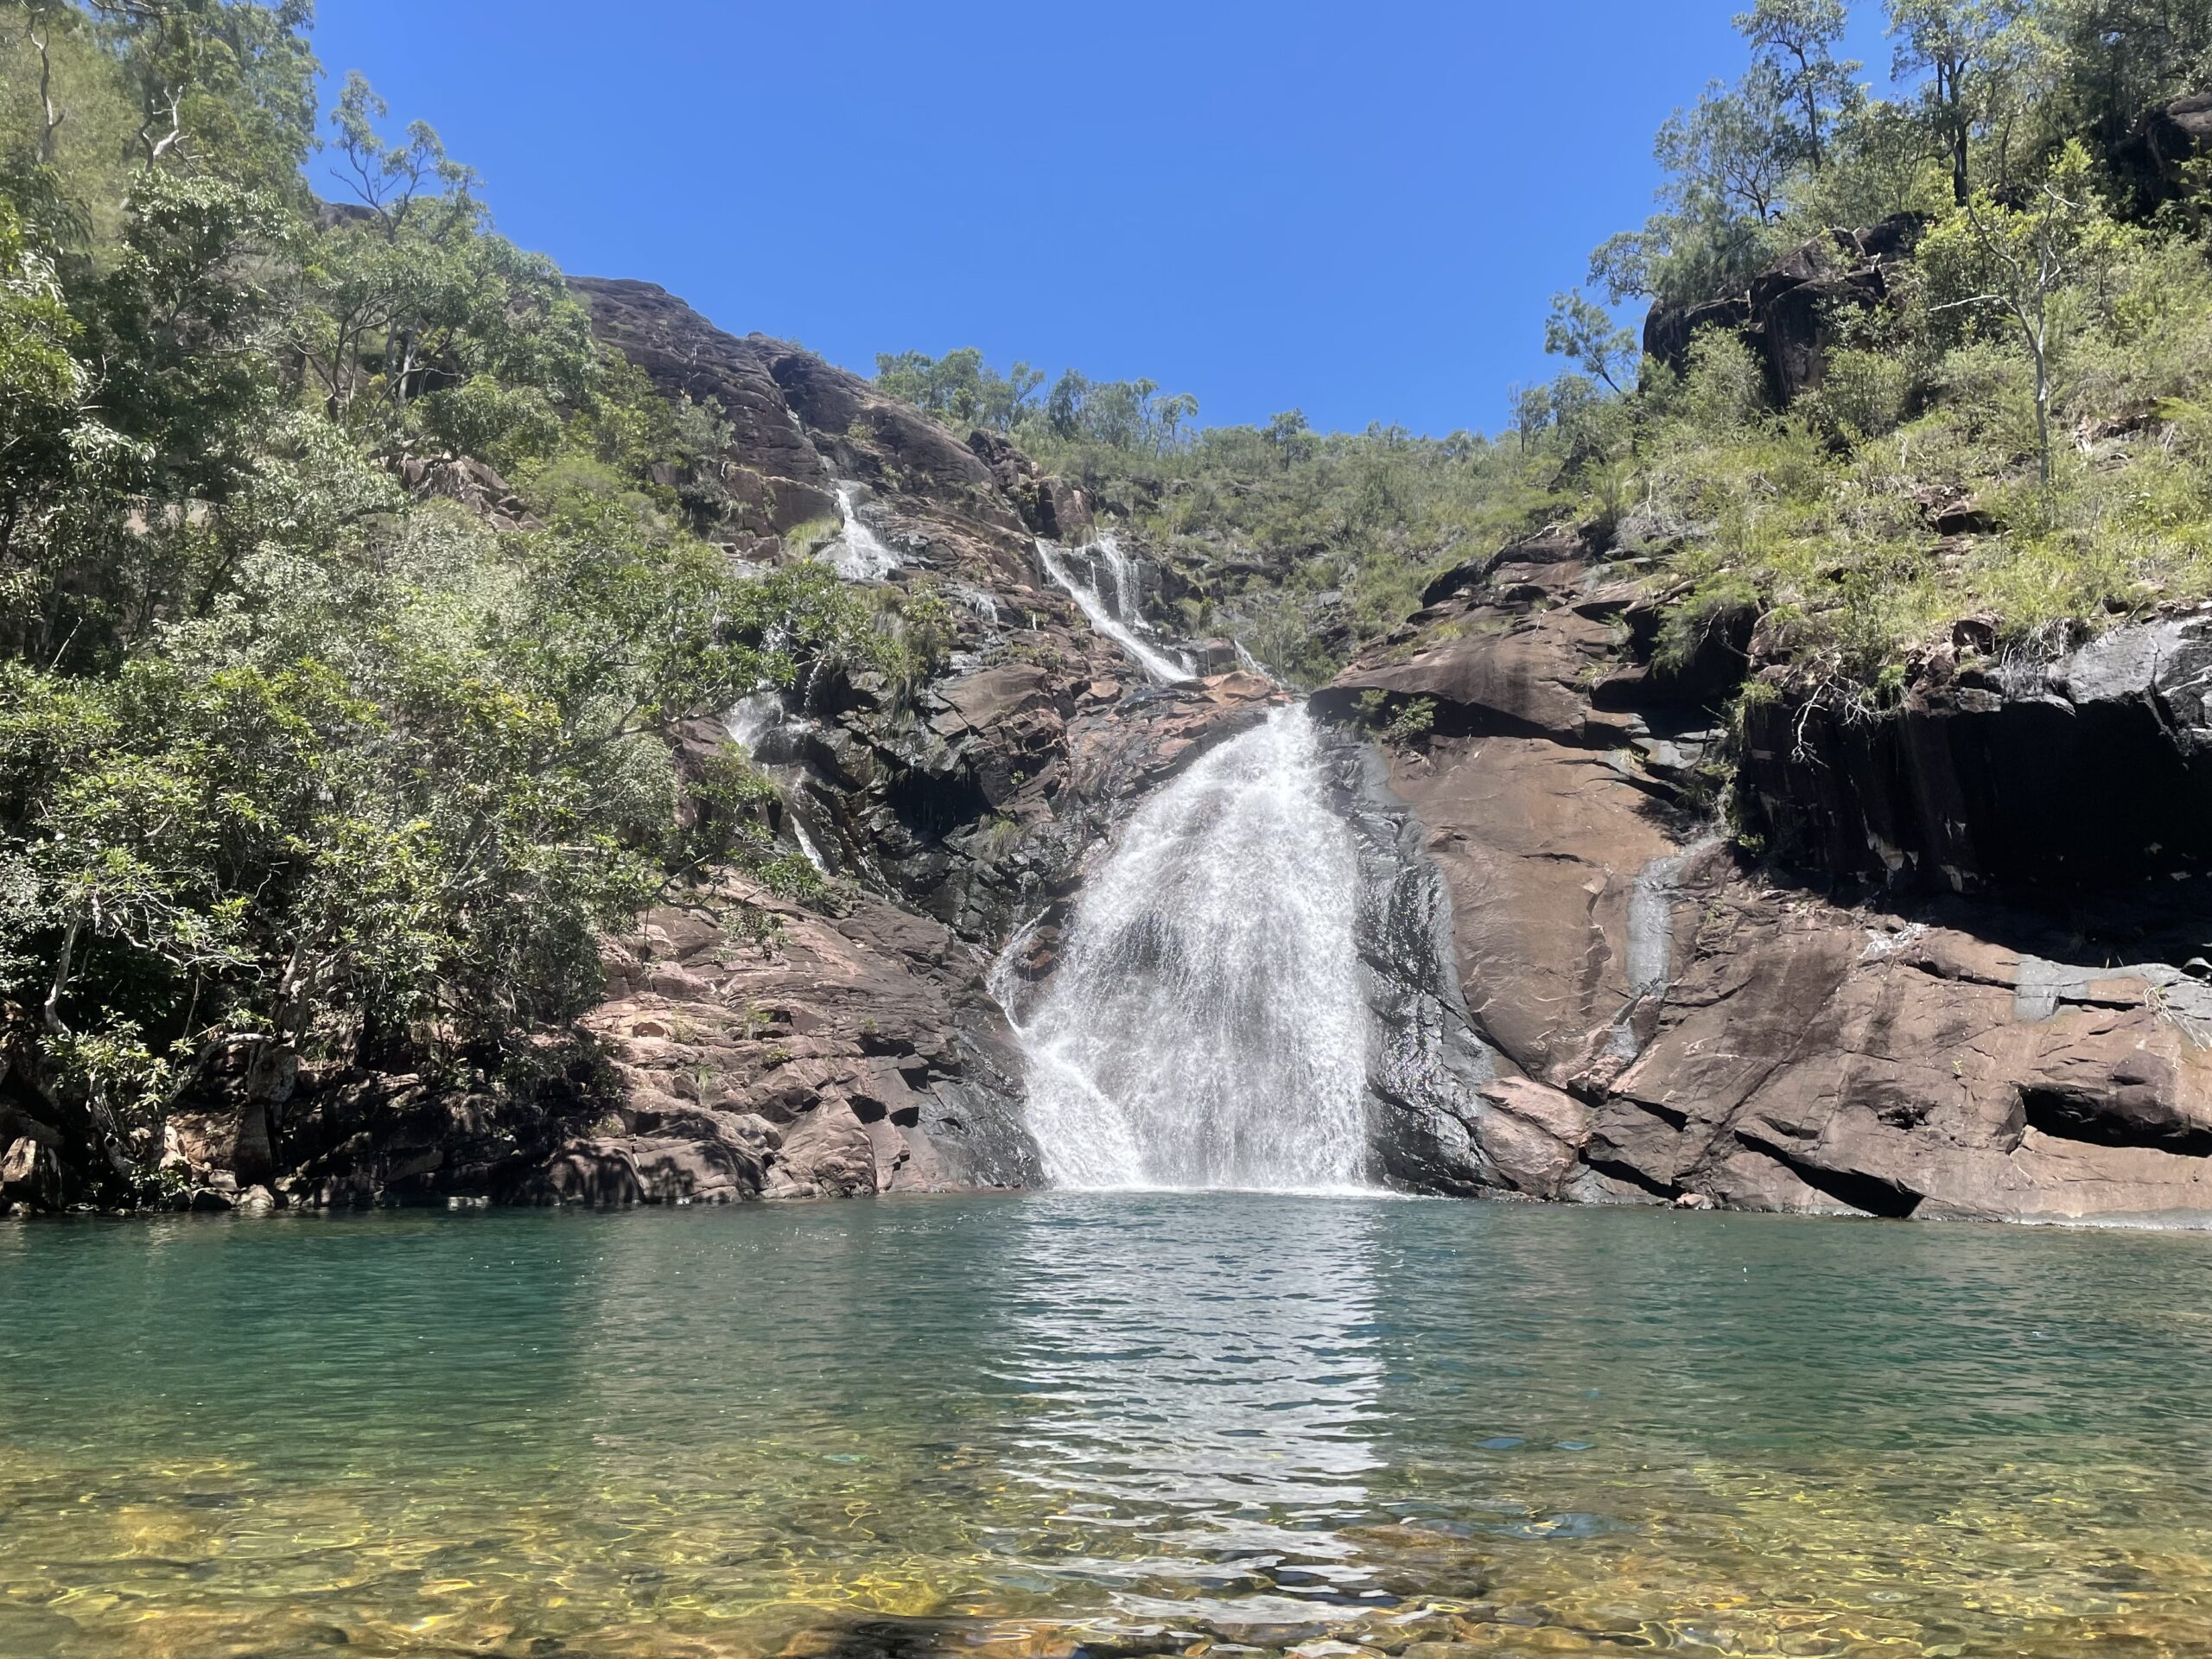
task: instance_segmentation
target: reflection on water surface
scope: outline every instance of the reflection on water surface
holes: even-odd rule
[[[0,1656],[473,1655],[1143,1654],[1338,1643],[1415,1659],[1469,1652],[1796,1654],[2182,1654],[2212,1649],[2212,1238],[1332,1199],[1071,1195],[665,1213],[178,1221],[0,1229]]]

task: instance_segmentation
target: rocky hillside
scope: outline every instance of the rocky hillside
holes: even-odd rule
[[[1828,708],[1745,631],[1716,628],[1696,653],[1662,655],[1649,561],[1580,531],[1555,531],[1460,564],[1432,582],[1422,609],[1313,699],[1332,728],[1338,801],[1359,846],[1376,1166],[1394,1185],[1471,1195],[1923,1216],[2109,1216],[2201,1208],[2212,1139],[2212,894],[2204,891],[2207,621],[2184,615],[2120,631],[2034,670],[1987,668],[1967,639],[1923,660],[1897,709],[1875,723]],[[207,1207],[444,1201],[706,1202],[1026,1184],[1040,1172],[1020,1111],[1020,1061],[992,986],[994,964],[1019,935],[1002,985],[1048,976],[1071,896],[1124,815],[1189,761],[1287,695],[1242,671],[1158,685],[1046,579],[1037,538],[1083,539],[1090,505],[988,434],[969,442],[793,346],[721,332],[668,294],[637,283],[580,283],[596,329],[672,400],[720,410],[720,445],[672,482],[726,556],[747,566],[865,553],[883,626],[942,628],[933,671],[912,684],[835,664],[692,731],[700,762],[735,734],[778,781],[777,832],[831,877],[834,901],[811,908],[726,871],[607,944],[607,1000],[587,1020],[601,1055],[551,1111],[391,1074],[280,1069],[169,1123],[168,1163]],[[48,1208],[68,1196],[58,1136],[19,1107],[6,1107],[6,1201]],[[458,498],[506,532],[528,523],[495,474],[452,467],[410,481]],[[1717,825],[1712,757],[1737,754],[1735,836]],[[1165,620],[1174,583],[1145,588]]]
[[[2211,900],[2201,837],[2209,726],[2199,699],[2205,621],[2180,618],[2122,630],[2039,668],[1996,674],[1942,655],[1927,662],[1891,717],[1845,723],[1808,696],[1753,702],[1741,797],[1780,860],[1754,861],[1715,831],[1700,761],[1722,738],[1717,709],[1740,677],[1789,678],[1717,639],[1707,661],[1656,666],[1647,574],[1632,557],[1560,531],[1512,546],[1439,579],[1424,609],[1316,699],[1344,715],[1433,702],[1433,733],[1392,747],[1389,784],[1412,808],[1452,897],[1458,969],[1474,1027],[1497,1056],[1452,1176],[1467,1189],[1544,1198],[1934,1217],[2107,1217],[2212,1208]]]
[[[906,686],[866,669],[819,671],[798,689],[693,728],[691,751],[704,758],[738,733],[780,785],[779,832],[832,877],[833,904],[810,910],[732,872],[647,916],[634,937],[608,942],[608,999],[585,1023],[603,1041],[601,1068],[576,1077],[565,1107],[524,1109],[489,1087],[458,1095],[412,1077],[294,1068],[250,1079],[215,1106],[172,1116],[165,1166],[207,1207],[467,1200],[709,1201],[1024,1183],[1038,1166],[1019,1114],[1019,1065],[984,978],[1009,935],[1066,896],[1102,836],[1144,794],[1283,696],[1266,680],[1235,671],[1173,686],[1155,685],[1045,579],[1035,549],[1040,532],[1079,537],[1087,521],[1081,495],[985,439],[974,448],[865,383],[780,341],[725,334],[670,295],[641,283],[579,282],[595,332],[645,371],[663,397],[719,410],[720,447],[675,482],[706,533],[741,564],[837,556],[847,535],[841,494],[891,563],[873,586],[887,627],[925,611],[945,632],[931,677]],[[28,1110],[0,1106],[7,1204],[52,1208],[69,1196],[63,1138]],[[421,493],[456,495],[504,531],[524,524],[503,483],[484,468],[445,467],[412,480]],[[1050,919],[1033,934],[1033,960],[1050,955]]]

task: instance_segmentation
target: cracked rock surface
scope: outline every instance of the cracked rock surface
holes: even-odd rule
[[[1694,663],[1667,675],[1633,661],[1638,601],[1574,537],[1553,534],[1463,566],[1431,588],[1427,608],[1317,696],[1317,706],[1347,715],[1360,697],[1435,701],[1434,737],[1391,752],[1388,779],[1449,890],[1454,961],[1471,1031],[1496,1066],[1459,1107],[1465,1130],[1432,1184],[1508,1196],[1937,1217],[2107,1218],[2212,1210],[2212,989],[2200,979],[2212,930],[2212,883],[2196,872],[2212,815],[2201,800],[2212,622],[2185,617],[2126,630],[2000,684],[1936,662],[1888,725],[1832,730],[1815,709],[1802,748],[1748,766],[1754,807],[1802,832],[1780,838],[1790,862],[1754,868],[1711,833],[1683,766],[1712,741],[1726,671]],[[2004,880],[2031,870],[2046,878],[2042,892]]]

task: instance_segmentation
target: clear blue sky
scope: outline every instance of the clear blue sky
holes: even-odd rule
[[[866,373],[877,352],[979,346],[993,361],[1151,379],[1198,397],[1206,423],[1258,420],[1294,405],[1327,429],[1391,421],[1428,434],[1501,424],[1508,383],[1548,377],[1541,327],[1550,293],[1582,279],[1590,247],[1645,216],[1655,181],[1649,137],[1669,111],[1745,61],[1728,18],[1742,0],[321,0],[315,37],[334,91],[346,69],[367,73],[400,120],[423,117],[483,174],[502,230],[575,272],[657,281],[732,331],[777,334]],[[1875,21],[1862,18],[1857,54],[1886,67]]]

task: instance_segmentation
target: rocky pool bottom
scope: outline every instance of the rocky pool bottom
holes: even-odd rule
[[[1357,1199],[1053,1195],[702,1211],[55,1224],[0,1229],[0,1655],[197,1659],[213,1655],[791,1656],[1376,1652],[1430,1659],[1473,1653],[2179,1654],[2212,1647],[2212,1237]]]

